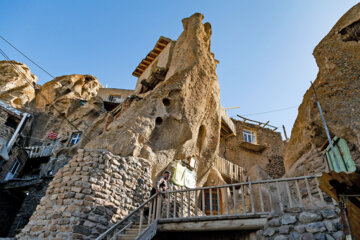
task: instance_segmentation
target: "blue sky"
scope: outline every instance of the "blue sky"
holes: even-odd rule
[[[240,109],[228,110],[229,116],[252,114],[293,107],[287,110],[264,114],[248,115],[249,118],[265,122],[270,120],[270,124],[278,126],[280,130],[283,123],[286,127],[289,135],[297,114],[297,106],[301,103],[303,95],[315,78],[318,71],[312,52],[320,40],[325,36],[340,17],[358,1],[348,0],[265,0],[217,1],[213,0],[199,1],[120,1],[68,0],[56,1],[16,0],[12,1],[0,0],[0,34],[11,42],[52,74],[56,76],[71,74],[91,74],[97,77],[103,85],[113,88],[134,89],[137,80],[131,74],[137,65],[153,47],[158,37],[162,35],[176,40],[182,30],[181,19],[197,12],[205,14],[205,21],[212,23],[212,50],[220,63],[217,70],[221,89],[221,102],[224,107],[240,106]],[[40,85],[52,79],[0,40],[0,47],[14,60],[26,63],[39,78]]]

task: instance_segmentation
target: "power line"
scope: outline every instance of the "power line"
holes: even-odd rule
[[[0,38],[2,39],[9,45],[22,55],[30,61],[39,68],[51,77],[54,78],[56,78],[51,74],[38,64],[26,55],[12,44],[2,36],[0,34]]]
[[[19,68],[12,63],[12,62],[5,52],[0,48],[0,53],[11,65],[18,73],[22,74],[25,79],[29,84],[31,86],[35,89],[33,90],[37,90],[33,84],[27,77],[24,73],[23,71],[19,70]],[[72,122],[55,107],[44,95],[39,92],[38,95],[40,95],[47,103],[53,107],[55,111],[67,121],[69,125],[73,127],[76,131],[81,132]],[[90,139],[84,135],[84,137],[88,139],[88,140],[92,140]]]
[[[292,109],[299,107],[296,105],[297,106],[293,106],[285,108],[277,109],[269,111],[263,112],[253,113],[247,114],[243,114],[243,116],[247,116],[258,115],[270,113],[284,111]]]

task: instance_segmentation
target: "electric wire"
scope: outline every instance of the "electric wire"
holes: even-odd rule
[[[37,90],[35,86],[33,84],[27,77],[24,73],[23,71],[19,70],[19,68],[12,63],[12,62],[5,52],[0,48],[0,53],[11,65],[19,74],[23,75],[24,78],[29,84],[31,86],[36,90]],[[52,106],[55,111],[68,122],[69,125],[73,127],[76,131],[81,132],[66,116],[62,113],[52,104],[50,102],[44,95],[39,92],[38,95],[40,95],[48,104]],[[87,136],[83,136],[89,140],[90,140]]]
[[[54,78],[56,78],[51,74],[38,64],[29,57],[22,52],[22,51],[15,47],[15,46],[2,36],[0,34],[0,38],[3,40],[9,45],[22,55],[30,61],[39,68],[51,77]]]

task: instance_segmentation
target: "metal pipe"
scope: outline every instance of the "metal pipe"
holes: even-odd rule
[[[30,116],[28,113],[24,113],[22,118],[13,135],[7,145],[7,152],[9,153],[19,133],[27,117]]]
[[[324,125],[325,130],[329,143],[332,152],[334,157],[337,168],[340,170],[340,166],[337,157],[336,158],[334,147],[331,139],[327,125],[325,120],[321,106],[317,96],[315,88],[312,82],[310,81],[312,87],[314,92],[317,103],[318,108]]]

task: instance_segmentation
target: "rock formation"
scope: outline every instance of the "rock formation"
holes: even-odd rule
[[[201,178],[209,169],[217,154],[220,134],[220,109],[219,86],[216,71],[216,61],[210,50],[211,27],[209,23],[202,24],[203,15],[195,14],[189,18],[183,19],[184,32],[180,36],[173,47],[170,65],[164,80],[157,85],[154,89],[143,94],[138,94],[139,98],[133,102],[120,116],[108,125],[105,131],[96,136],[91,136],[92,141],[84,145],[86,149],[98,148],[109,149],[112,153],[124,156],[142,157],[151,161],[154,165],[153,177],[163,170],[173,159],[186,159],[190,157],[196,157],[199,170],[197,176]],[[97,122],[104,122],[105,115],[103,119]]]
[[[102,87],[100,83],[97,78],[90,75],[72,74],[74,75],[67,75],[56,78],[42,85],[40,90],[35,99],[36,109],[41,110],[48,112],[63,113],[66,117],[74,111],[74,100],[78,105],[78,100],[89,100],[97,95],[99,88]],[[54,105],[58,111],[55,111],[51,105]]]
[[[11,106],[15,108],[20,108],[34,99],[35,95],[35,91],[34,87],[38,79],[35,75],[31,73],[29,68],[25,64],[14,61],[0,61],[0,100],[5,102]],[[14,65],[15,66],[17,70],[14,69]]]
[[[346,140],[353,155],[354,156],[359,156],[360,144],[360,123],[359,119],[360,115],[360,47],[359,43],[360,37],[360,4],[357,4],[344,15],[335,25],[323,40],[318,44],[313,53],[319,68],[319,72],[314,83],[330,132],[333,136],[337,136]],[[313,90],[309,88],[305,94],[303,101],[298,110],[298,115],[292,130],[291,138],[287,146],[284,157],[285,168],[288,170],[298,161],[304,161],[303,157],[311,160],[305,161],[308,166],[310,172],[303,170],[300,172],[294,170],[294,174],[306,175],[311,173],[320,171],[310,166],[312,163],[310,155],[317,155],[320,148],[327,140],[319,111],[317,107]],[[357,159],[352,159],[359,164],[360,157]],[[318,162],[324,161],[324,159],[320,159]]]

